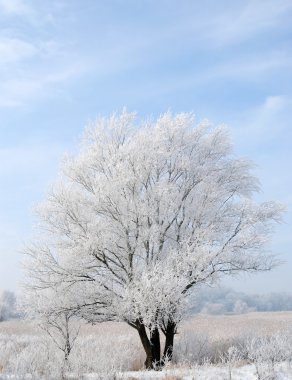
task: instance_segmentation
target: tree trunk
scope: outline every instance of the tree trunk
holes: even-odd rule
[[[152,360],[155,367],[159,367],[160,366],[161,358],[161,354],[160,337],[159,330],[156,326],[156,328],[150,332],[150,340],[152,355]]]
[[[146,354],[146,360],[144,364],[145,364],[146,369],[152,369],[153,367],[153,361],[152,350],[150,342],[148,337],[147,334],[145,326],[141,322],[137,321],[136,324],[140,339],[143,346],[144,350]]]
[[[146,355],[145,365],[146,369],[154,369],[158,370],[167,362],[172,360],[173,353],[174,337],[176,330],[176,323],[169,320],[166,327],[163,331],[165,335],[165,345],[162,360],[161,359],[161,355],[160,336],[158,327],[150,331],[150,338],[148,338],[147,332],[144,324],[139,321],[136,321],[135,326],[137,330]]]
[[[165,330],[165,344],[163,356],[163,360],[162,360],[164,363],[172,360],[173,352],[174,336],[176,332],[176,323],[172,322],[173,321],[168,321],[167,326]]]
[[[65,358],[65,362],[68,363],[68,360],[71,350],[70,336],[69,329],[69,318],[67,312],[65,315],[65,339],[66,339],[65,343],[64,352]]]
[[[66,342],[64,350],[64,354],[65,362],[68,362],[69,357],[71,350],[71,346],[69,340],[70,339],[66,340]]]
[[[149,339],[144,324],[136,320],[136,327],[138,331],[140,339],[146,354],[146,358],[145,365],[146,369],[159,369],[161,362],[161,356],[160,337],[159,330],[160,329],[156,328],[150,332],[150,337]]]

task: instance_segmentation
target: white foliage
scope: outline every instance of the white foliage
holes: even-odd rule
[[[76,312],[69,303],[69,297],[63,297],[64,289],[61,283],[59,286],[55,285],[44,289],[40,292],[34,288],[28,288],[28,291],[24,292],[23,293],[19,300],[19,309],[23,310],[27,319],[32,319],[44,331],[49,335],[56,347],[58,349],[62,351],[64,356],[64,368],[67,366],[68,358],[73,347],[79,332],[79,325],[75,319]]]
[[[137,344],[137,340],[134,344],[130,337],[122,334],[117,338],[115,331],[108,331],[98,335],[78,336],[69,358],[70,371],[63,373],[63,357],[61,351],[56,349],[51,339],[45,336],[0,334],[0,358],[1,378],[20,379],[28,378],[39,379],[61,379],[62,377],[76,379],[88,378],[95,379],[134,378],[157,378],[153,372],[133,372],[128,375],[123,372],[133,370],[136,361],[141,363],[141,350]],[[203,334],[196,334],[189,330],[179,335],[174,354],[175,366],[168,366],[166,371],[158,372],[162,378],[168,376],[181,378],[180,368],[190,368],[189,377],[201,377],[206,379],[227,379],[227,370],[231,375],[232,379],[245,379],[245,369],[240,366],[248,362],[252,363],[253,368],[248,371],[251,375],[247,378],[254,378],[254,365],[257,369],[258,379],[274,379],[283,372],[283,379],[291,379],[291,368],[288,364],[291,360],[291,350],[292,344],[291,331],[285,331],[267,336],[255,336],[244,341],[238,336],[232,343],[222,337],[221,342],[213,342],[211,338]]]
[[[139,361],[139,356],[141,352],[138,346],[132,342],[130,337],[122,336],[117,337],[111,334],[106,335],[101,338],[94,336],[83,337],[78,339],[70,356],[70,367],[72,372],[81,374],[86,373],[115,373],[118,371],[125,371],[133,367],[135,360]]]
[[[25,375],[28,375],[34,379],[39,379],[43,378],[48,379],[56,379],[60,378],[62,365],[63,363],[62,357],[51,342],[41,337],[28,336],[0,335],[0,365],[1,371],[5,374],[10,374],[19,376],[19,378],[24,378]]]
[[[255,365],[258,378],[258,380],[273,380],[277,379],[276,368],[276,364],[287,361],[291,363],[292,351],[292,344],[291,331],[287,331],[285,332],[279,333],[264,337],[255,337],[249,341],[247,343],[243,350],[247,356],[248,359]]]
[[[156,120],[135,125],[135,115],[124,112],[120,115],[98,119],[86,132],[78,156],[65,159],[60,180],[51,190],[46,200],[37,210],[40,220],[40,235],[26,250],[26,267],[27,283],[31,297],[37,297],[40,303],[45,304],[42,300],[48,289],[62,289],[61,306],[65,310],[77,310],[80,315],[90,321],[123,320],[131,324],[138,320],[148,327],[159,326],[166,318],[178,322],[182,317],[187,304],[189,294],[200,284],[212,283],[225,274],[233,274],[243,271],[253,272],[272,268],[276,263],[275,259],[263,251],[275,221],[279,221],[284,207],[273,202],[256,203],[251,200],[252,194],[259,189],[258,180],[251,175],[251,165],[247,160],[234,158],[228,134],[224,128],[213,128],[206,122],[195,125],[193,114],[165,114]]]
[[[178,339],[174,348],[174,359],[173,357],[175,363],[198,364],[204,364],[205,362],[214,361],[215,354],[209,337],[205,334],[197,334],[190,330],[188,330],[178,335],[180,339]]]
[[[44,336],[30,336],[0,335],[0,365],[1,373],[8,375],[17,375],[22,380],[26,374],[29,378],[38,379],[60,379],[65,375],[63,358],[61,351],[57,350],[51,339]],[[95,373],[95,379],[113,379],[118,371],[131,370],[134,361],[139,359],[140,352],[138,347],[132,344],[126,336],[120,336],[118,340],[112,333],[108,335],[97,338],[96,336],[79,337],[71,353],[66,371],[70,370],[73,378],[80,378],[87,373]]]

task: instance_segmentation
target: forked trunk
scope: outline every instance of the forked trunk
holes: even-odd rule
[[[135,326],[139,334],[140,339],[146,354],[146,358],[145,365],[146,369],[154,369],[158,370],[167,362],[171,361],[173,354],[174,336],[176,332],[176,323],[169,321],[166,327],[163,331],[165,335],[165,345],[162,360],[161,358],[161,354],[160,335],[159,330],[160,329],[156,328],[150,331],[150,337],[148,337],[146,329],[143,323],[136,321]]]

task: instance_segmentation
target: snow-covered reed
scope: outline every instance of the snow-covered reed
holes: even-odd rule
[[[21,378],[26,374],[30,374],[33,379],[43,378],[54,379],[60,378],[60,376],[62,369],[62,357],[61,352],[55,348],[54,344],[47,338],[42,336],[31,336],[27,335],[21,336],[0,334],[0,368],[2,373],[15,375]]]
[[[63,352],[58,350],[50,338],[45,336],[31,336],[27,335],[21,336],[0,334],[0,373],[7,375],[15,375],[22,379],[27,373],[34,379],[57,379],[66,377],[66,373],[71,373],[73,377],[80,378],[86,373],[98,373],[100,377],[107,378],[113,378],[115,373],[122,371],[136,369],[132,366],[140,360],[140,351],[131,341],[129,337],[122,336],[117,339],[114,335],[106,335],[98,338],[96,335],[81,337],[76,341],[69,358],[68,362],[64,362]]]
[[[69,359],[65,364],[63,352],[57,348],[52,339],[41,331],[36,329],[30,324],[11,322],[11,324],[5,322],[0,325],[0,379],[12,378],[23,379],[29,374],[30,379],[61,379],[67,377],[71,379],[81,379],[89,377],[96,379],[119,379],[124,372],[142,370],[145,358],[136,335],[126,324],[102,324],[97,326],[83,325],[70,354]],[[240,366],[249,366],[258,380],[269,379],[275,379],[284,364],[291,371],[292,345],[292,331],[286,328],[272,331],[254,329],[252,335],[249,329],[243,329],[237,334],[230,335],[218,325],[222,334],[215,336],[212,329],[199,331],[194,328],[193,321],[187,326],[183,326],[176,337],[173,363],[166,366],[166,373],[177,372],[181,368],[192,368],[195,373],[213,366],[225,374],[225,378],[234,380]],[[137,379],[141,378],[138,372],[134,372]],[[224,317],[232,321],[233,317]]]

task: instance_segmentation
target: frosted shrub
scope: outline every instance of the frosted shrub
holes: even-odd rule
[[[246,345],[245,349],[248,360],[254,364],[256,368],[257,374],[259,380],[271,380],[277,378],[275,368],[275,364],[287,361],[291,361],[292,347],[292,340],[291,336],[287,331],[286,333],[282,332],[280,335],[280,333],[269,336],[263,337],[257,337],[250,340]]]
[[[11,339],[11,337],[4,335],[0,335],[0,365],[1,371],[4,371],[9,366],[9,362],[13,356],[15,358],[18,353],[18,350],[14,340]]]
[[[229,380],[232,380],[232,368],[235,364],[241,360],[242,356],[242,354],[238,347],[232,346],[230,346],[227,351],[222,357],[222,361],[228,365],[228,374]]]
[[[60,377],[62,366],[62,361],[60,353],[55,348],[53,344],[47,339],[43,337],[37,337],[25,336],[23,337],[3,335],[0,338],[0,365],[3,373],[17,375],[21,378],[26,374],[30,374],[34,378],[38,379],[42,378],[51,379],[56,379]]]
[[[47,379],[55,379],[60,377],[61,375],[63,363],[62,359],[61,354],[51,343],[45,340],[41,340],[28,345],[20,352],[13,364],[12,371],[16,374],[22,375],[27,373],[32,375],[36,379],[43,377]]]
[[[190,330],[179,334],[179,338],[176,343],[174,347],[174,355],[173,359],[175,363],[180,363],[185,362],[191,364],[195,363],[197,364],[201,364],[210,359],[213,355],[212,351],[212,347],[208,336],[204,334],[197,334]]]
[[[195,333],[191,329],[179,334],[179,338],[174,347],[174,359],[176,363],[202,364],[206,362],[216,364],[224,362],[228,362],[235,353],[235,351],[239,361],[244,357],[242,350],[245,346],[245,342],[249,339],[247,337],[241,336],[231,339],[223,339],[214,341],[211,337],[206,334],[200,333],[202,334]],[[235,357],[231,360],[235,361]]]
[[[123,371],[132,369],[133,362],[140,360],[141,350],[132,344],[130,338],[123,336],[117,338],[112,333],[101,337],[93,336],[83,337],[78,339],[69,357],[69,364],[65,366],[62,350],[58,350],[50,338],[30,336],[19,337],[14,335],[9,336],[5,335],[0,336],[0,367],[3,373],[16,375],[20,378],[28,374],[35,379],[61,379],[68,372],[80,379],[84,373],[97,373],[96,378],[107,379],[113,379],[117,371]]]
[[[112,373],[119,371],[123,371],[131,369],[132,365],[135,360],[139,360],[139,354],[141,354],[140,348],[133,345],[129,337],[123,336],[117,338],[112,333],[101,337],[91,336],[78,338],[69,358],[70,366],[71,371],[79,374],[92,372],[105,374],[109,372]]]
[[[258,337],[254,338],[249,342],[247,342],[246,351],[247,349],[247,356],[250,361],[267,362],[275,363],[283,361],[290,360],[291,352],[291,337],[287,336],[284,334],[277,334],[267,337]]]

